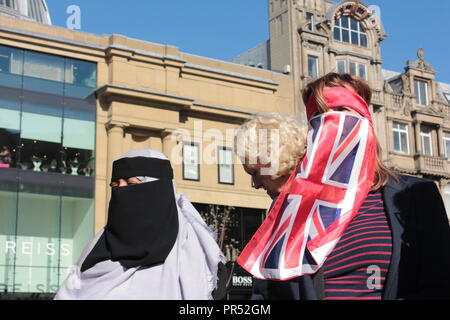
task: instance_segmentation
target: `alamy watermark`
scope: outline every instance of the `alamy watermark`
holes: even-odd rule
[[[369,276],[366,281],[366,285],[369,290],[377,290],[381,288],[381,268],[376,265],[372,265],[368,267],[366,272]]]
[[[221,164],[217,151],[219,146],[228,148],[233,150],[232,164],[237,163],[241,163],[260,166],[260,175],[273,175],[278,172],[280,159],[280,133],[278,129],[259,129],[256,134],[247,131],[243,131],[236,129],[226,129],[224,132],[216,128],[211,128],[203,131],[203,122],[199,120],[194,121],[194,131],[182,128],[174,129],[170,137],[175,143],[167,155],[175,165],[188,164],[204,164],[208,165]],[[196,143],[199,147],[199,154],[194,157],[190,158],[183,154],[183,148],[186,143]]]
[[[66,12],[69,16],[66,21],[66,25],[68,29],[73,30],[80,30],[81,28],[81,8],[77,5],[71,5],[67,7]]]

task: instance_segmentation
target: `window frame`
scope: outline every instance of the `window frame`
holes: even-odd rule
[[[444,132],[444,138],[443,136],[444,144],[444,150],[446,158],[450,160],[450,146],[448,149],[447,146],[447,140],[450,144],[450,132]]]
[[[313,31],[314,19],[314,14],[310,12],[306,12],[305,15],[305,20],[308,22],[307,27],[308,30]]]
[[[444,196],[443,198],[447,214],[448,219],[450,220],[450,183],[449,183],[444,186]]]
[[[409,141],[409,126],[407,123],[397,122],[399,121],[394,121],[392,122],[393,140],[393,148],[396,152],[409,155],[410,154]],[[399,135],[399,141],[400,149],[402,149],[402,150],[397,150],[395,147],[395,134],[398,133]],[[402,145],[402,141],[401,136],[402,134],[406,134],[406,152],[404,151],[403,150]],[[405,126],[405,129],[401,129],[400,126]],[[398,125],[398,128],[395,128],[395,125]]]
[[[358,76],[363,79],[367,81],[368,80],[367,65],[363,63],[358,63]],[[361,67],[365,68],[364,69],[364,77],[361,76]]]
[[[217,149],[217,157],[218,177],[218,183],[221,184],[230,185],[234,185],[235,183],[234,164],[232,160],[231,164],[231,182],[227,182],[221,181],[221,166],[222,164],[220,160],[221,159],[220,155],[220,151],[227,151],[231,152],[231,160],[232,158],[233,159],[233,149],[234,148],[222,146],[218,146]]]
[[[444,93],[444,96],[448,104],[450,104],[450,93]]]
[[[314,55],[309,54],[307,55],[308,65],[308,77],[312,79],[317,79],[319,76],[319,57]],[[315,77],[311,75],[310,64],[310,59],[313,59],[315,62],[315,69],[316,75]]]
[[[337,59],[336,62],[337,73],[342,74],[347,73],[347,63],[346,59]],[[343,70],[344,68],[343,72],[340,72],[339,67],[339,63],[343,63],[343,68],[344,66]]]
[[[367,64],[352,60],[349,60],[349,64],[348,62],[349,68],[349,73],[353,75],[357,76],[367,81],[368,81]],[[364,77],[361,77],[360,71],[361,66],[365,67],[364,68]],[[352,73],[351,70],[351,65],[354,64],[355,66],[355,73]]]
[[[414,92],[416,96],[416,104],[420,106],[428,106],[429,102],[428,83],[427,81],[418,79],[414,79]],[[422,104],[422,96],[420,88],[421,87],[416,84],[424,84],[425,88],[425,104]]]
[[[333,39],[338,41],[365,48],[368,48],[368,36],[366,32],[363,28],[360,21],[349,15],[344,15],[335,20],[333,31]],[[357,33],[357,43],[353,43],[352,37],[353,33]],[[343,19],[348,19],[348,27],[343,25]],[[344,41],[344,32],[348,33],[348,41]],[[356,22],[356,29],[352,29],[352,21]],[[339,30],[339,39],[336,38],[336,30]],[[365,45],[363,45],[362,36],[366,37],[365,38]]]
[[[182,152],[182,172],[183,180],[191,181],[195,181],[199,182],[200,180],[200,146],[198,142],[187,141],[183,141]],[[186,177],[185,158],[185,148],[188,144],[191,147],[196,147],[197,151],[197,178],[192,178]]]
[[[14,0],[0,0],[0,5],[4,7],[12,9],[16,9],[16,1]],[[6,4],[9,3],[9,5]]]
[[[433,141],[432,128],[428,127],[429,126],[425,126],[420,128],[421,145],[422,149],[421,152],[423,155],[432,157],[433,155]],[[430,155],[425,152],[425,142],[424,144],[425,138],[429,138]],[[423,130],[423,128],[427,128],[431,131],[429,133],[425,133]]]

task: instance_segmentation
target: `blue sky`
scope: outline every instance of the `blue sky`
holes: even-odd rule
[[[111,0],[47,0],[54,25],[65,27],[68,16],[66,10],[69,5],[75,4],[81,8],[81,31],[97,34],[120,34],[147,41],[179,47],[181,51],[221,60],[229,60],[250,48],[268,39],[267,0],[131,0],[127,1]],[[417,60],[416,51],[424,47],[426,60],[436,69],[438,81],[450,83],[450,0],[369,0],[368,4],[378,5],[381,9],[382,19],[388,38],[382,42],[383,68],[402,72],[407,60]]]

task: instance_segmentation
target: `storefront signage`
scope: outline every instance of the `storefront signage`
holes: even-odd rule
[[[251,276],[238,276],[234,275],[232,279],[232,285],[235,287],[251,287],[252,285],[252,280],[253,280]]]
[[[0,253],[8,254],[9,253],[15,254],[30,255],[36,254],[39,255],[44,254],[48,256],[53,256],[57,253],[58,249],[58,245],[54,243],[43,243],[39,242],[35,243],[31,241],[21,241],[19,244],[14,241],[5,241],[4,243],[0,242]],[[62,256],[69,256],[71,253],[69,244],[60,244],[60,252]]]

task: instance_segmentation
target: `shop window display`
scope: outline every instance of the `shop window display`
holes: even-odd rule
[[[96,87],[96,67],[95,63],[14,48],[0,45],[0,201],[2,205],[0,215],[0,294],[39,293],[54,293],[80,255],[82,249],[93,236],[94,228],[95,120],[95,101],[86,98]]]

